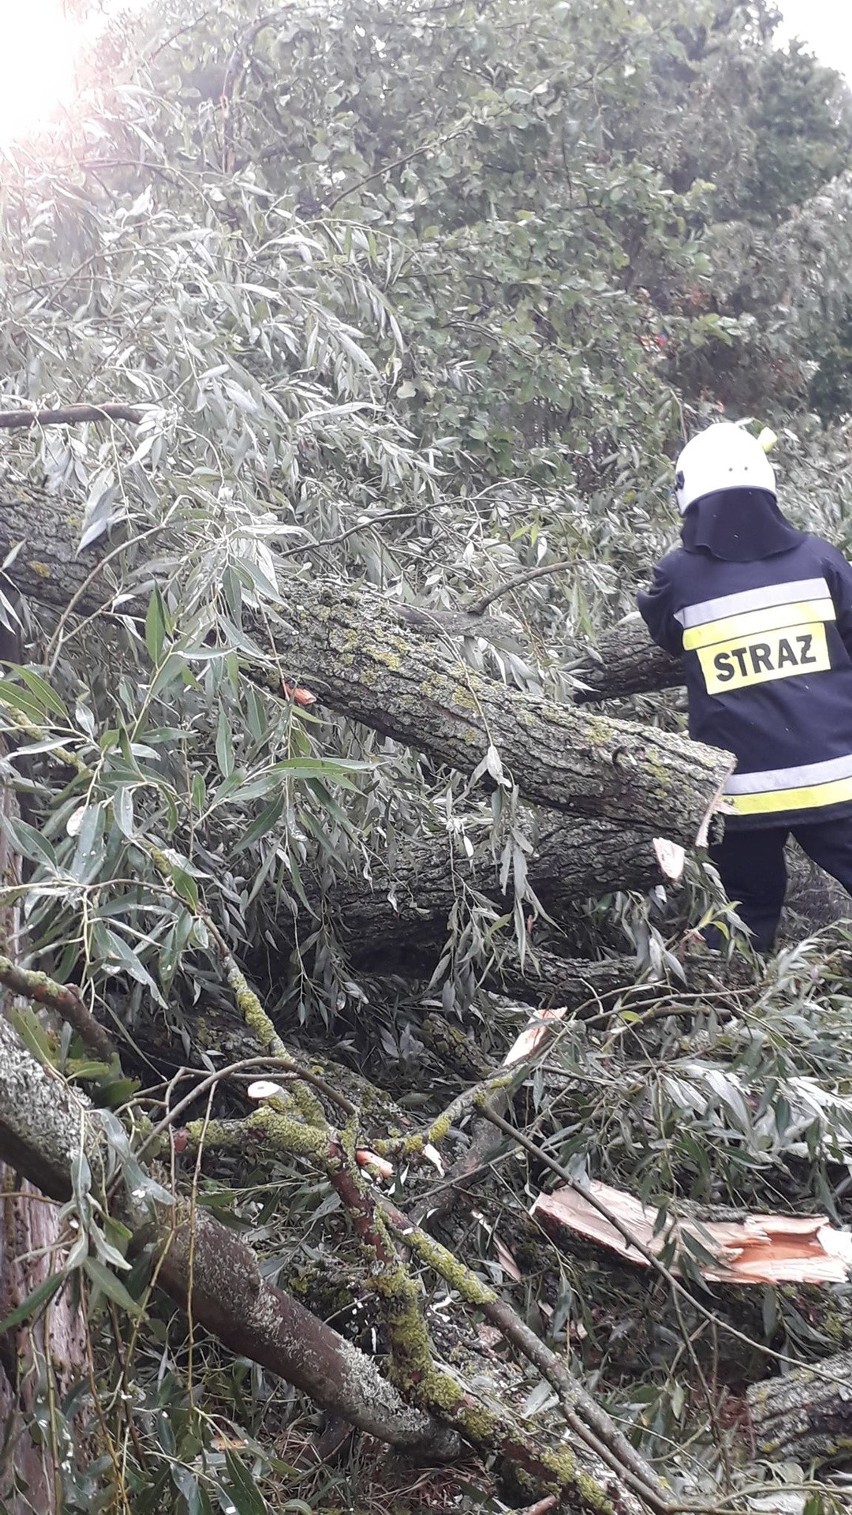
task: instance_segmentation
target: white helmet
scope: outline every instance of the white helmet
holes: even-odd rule
[[[676,494],[679,510],[682,515],[691,504],[709,494],[746,488],[764,490],[776,495],[775,475],[762,444],[743,428],[730,422],[721,422],[712,425],[689,442],[679,455],[676,465]]]

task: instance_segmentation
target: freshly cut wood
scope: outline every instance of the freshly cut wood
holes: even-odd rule
[[[639,1244],[657,1255],[674,1242],[688,1249],[690,1243],[715,1259],[714,1263],[699,1262],[701,1274],[709,1281],[736,1284],[777,1284],[791,1282],[821,1284],[845,1282],[852,1267],[852,1235],[832,1227],[826,1216],[799,1217],[768,1214],[748,1214],[741,1220],[702,1220],[678,1219],[658,1229],[658,1212],[633,1196],[596,1181],[588,1185],[591,1194],[604,1205]],[[651,1264],[579,1191],[567,1188],[538,1196],[530,1212],[556,1235],[561,1228],[576,1233],[645,1268]],[[670,1271],[679,1272],[676,1262]]]
[[[663,876],[672,882],[679,882],[682,877],[685,865],[686,854],[684,849],[680,846],[663,837],[655,837],[653,843],[655,856]]]
[[[515,1040],[503,1060],[502,1067],[511,1067],[529,1060],[551,1040],[554,1032],[567,1013],[567,1006],[540,1010],[532,1016],[528,1025]]]
[[[403,624],[393,604],[375,592],[292,576],[282,586],[281,602],[245,622],[258,654],[247,641],[238,651],[253,676],[282,695],[282,674],[289,687],[307,688],[335,710],[484,783],[515,782],[521,795],[535,804],[571,815],[606,818],[620,825],[662,828],[674,843],[693,845],[734,762],[730,755],[671,734],[587,713],[512,689],[473,670],[452,644],[422,636]],[[7,575],[21,594],[60,610],[110,608],[121,589],[121,613],[143,614],[146,603],[144,561],[123,585],[114,576],[121,569],[114,544],[99,542],[78,553],[79,526],[57,502],[36,494],[27,500],[5,497],[0,515],[0,553],[5,558],[17,549]],[[127,553],[130,563],[140,544],[129,543]]]

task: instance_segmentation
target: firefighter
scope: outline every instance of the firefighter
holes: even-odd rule
[[[762,445],[741,426],[720,421],[691,439],[676,463],[676,498],[682,518],[681,544],[656,566],[650,588],[638,596],[639,610],[655,643],[684,660],[691,737],[736,754],[736,769],[724,787],[730,808],[722,841],[709,849],[729,899],[734,900],[759,952],[773,947],[786,889],[785,845],[791,833],[814,861],[852,893],[852,567],[835,547],[790,525],[777,505],[774,471]]]

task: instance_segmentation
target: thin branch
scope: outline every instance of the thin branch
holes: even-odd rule
[[[262,16],[241,33],[229,58],[225,71],[220,99],[223,116],[223,140],[222,169],[226,174],[232,167],[232,158],[234,142],[234,108],[236,87],[241,76],[245,71],[250,48],[263,30],[280,19],[287,13],[288,7],[280,7]]]
[[[471,115],[459,126],[450,132],[431,139],[398,158],[383,165],[378,169],[353,183],[342,190],[327,203],[325,208],[329,213],[343,200],[366,186],[427,153],[444,146],[466,132],[475,122],[475,118]]]
[[[427,1145],[438,1146],[462,1115],[486,1102],[495,1094],[507,1094],[515,1084],[522,1082],[528,1076],[528,1068],[525,1062],[517,1067],[500,1067],[487,1079],[462,1091],[425,1129],[402,1136],[374,1139],[372,1149],[384,1156],[398,1155],[405,1158],[418,1157]]]
[[[281,1076],[297,1077],[311,1083],[349,1115],[356,1113],[356,1107],[344,1096],[335,1091],[320,1078],[301,1069],[295,1069],[289,1057],[261,1056],[237,1061],[209,1075],[174,1106],[147,1135],[135,1154],[139,1159],[156,1144],[161,1136],[172,1126],[189,1107],[211,1088],[224,1080],[246,1072],[256,1072],[261,1069],[276,1071]],[[178,1072],[191,1075],[195,1070],[188,1068]]]
[[[561,560],[555,563],[538,566],[506,581],[479,598],[472,604],[465,607],[467,614],[474,616],[482,615],[493,601],[505,594],[530,582],[543,577],[577,568],[576,560]]]
[[[467,1306],[482,1310],[556,1388],[570,1429],[616,1473],[623,1484],[659,1515],[673,1515],[673,1509],[650,1469],[576,1379],[514,1311],[449,1252],[365,1184],[348,1154],[352,1133],[339,1133],[327,1123],[308,1127],[275,1102],[260,1107],[245,1119],[210,1124],[198,1120],[185,1128],[189,1143],[196,1151],[203,1143],[224,1150],[243,1147],[259,1136],[275,1150],[306,1158],[324,1170],[347,1212],[354,1231],[371,1258],[370,1274],[388,1338],[392,1381],[415,1396],[424,1407],[438,1406],[451,1424],[476,1443],[500,1448],[509,1459],[526,1463],[540,1457],[539,1474],[546,1469],[567,1488],[575,1483],[576,1470],[548,1466],[548,1453],[532,1438],[525,1440],[505,1412],[500,1411],[484,1438],[476,1418],[480,1406],[465,1385],[448,1378],[435,1362],[417,1283],[397,1254],[394,1235],[455,1287]]]
[[[481,1311],[539,1372],[558,1394],[566,1421],[573,1433],[593,1451],[660,1515],[669,1515],[674,1508],[649,1467],[574,1375],[491,1286],[484,1284],[450,1252],[421,1228],[416,1226],[386,1198],[382,1198],[381,1207],[397,1236],[439,1276],[456,1288],[465,1303]]]
[[[0,982],[14,993],[55,1010],[79,1035],[89,1048],[108,1064],[119,1056],[106,1030],[95,1020],[75,986],[58,984],[43,973],[20,968],[5,956],[0,956]]]
[[[277,554],[278,560],[322,549],[339,544],[361,531],[366,531],[374,527],[377,523],[392,519],[415,518],[423,513],[422,509],[392,509],[361,520],[352,526],[331,537],[301,543],[297,546],[281,551]]]
[[[12,429],[108,420],[129,422],[138,425],[144,420],[144,411],[120,403],[106,402],[100,405],[81,404],[40,411],[14,410],[0,412],[0,429]]]

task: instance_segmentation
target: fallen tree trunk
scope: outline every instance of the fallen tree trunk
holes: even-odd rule
[[[247,629],[255,641],[237,642],[237,650],[258,681],[281,693],[280,673],[312,688],[335,710],[466,774],[481,770],[486,754],[490,756],[489,783],[503,771],[530,802],[573,815],[605,818],[619,824],[644,828],[657,816],[671,840],[692,845],[733,763],[729,755],[670,734],[592,715],[511,689],[476,672],[441,641],[417,636],[379,595],[359,589],[317,584],[295,576],[288,579],[278,612],[249,619]],[[52,503],[38,496],[25,503],[6,499],[0,519],[0,552],[5,556],[24,542],[7,572],[19,593],[59,610],[104,608],[116,595],[107,580],[118,560],[98,546],[76,556],[76,522]],[[123,614],[143,606],[124,599]]]
[[[133,1249],[150,1248],[158,1263],[157,1281],[182,1307],[191,1309],[194,1320],[242,1356],[252,1357],[355,1426],[392,1444],[439,1457],[455,1454],[457,1439],[427,1414],[406,1404],[372,1361],[292,1298],[263,1279],[256,1255],[240,1238],[199,1207],[191,1211],[186,1202],[155,1206],[136,1190],[124,1198],[122,1218],[134,1231]],[[11,1026],[0,1018],[0,1157],[53,1198],[65,1201],[70,1197],[72,1164],[79,1151],[81,1127],[87,1130],[88,1154],[94,1173],[102,1167],[97,1115],[58,1077],[52,1077],[28,1052]]]
[[[523,970],[516,959],[500,964],[492,973],[491,980],[510,995],[524,1003],[531,1003],[543,1008],[559,1006],[581,1014],[585,1019],[603,1010],[612,1010],[617,997],[630,992],[630,1010],[646,1008],[669,990],[666,985],[651,981],[637,986],[636,981],[642,970],[632,958],[616,957],[593,961],[562,957],[552,951],[532,949]],[[694,990],[695,982],[691,975],[690,990]]]
[[[300,681],[316,689],[333,708],[463,773],[473,773],[490,751],[524,798],[551,810],[646,827],[650,817],[664,817],[666,835],[685,845],[693,844],[734,761],[725,753],[626,722],[584,715],[546,699],[534,699],[480,675],[440,643],[421,639],[399,624],[394,612],[377,596],[330,586],[318,588],[299,582],[288,586],[287,627],[274,626],[275,652]]]
[[[848,1462],[850,1453],[849,1430],[852,1395],[852,1353],[846,1351],[817,1363],[752,1386],[748,1391],[752,1435],[757,1452],[774,1461],[793,1461],[807,1467],[811,1463],[821,1466]]]
[[[684,682],[682,659],[673,657],[654,644],[641,617],[637,615],[601,638],[595,649],[589,651],[569,670],[586,686],[576,691],[573,701],[579,705],[682,686]]]
[[[550,951],[531,952],[523,971],[518,963],[509,961],[495,967],[487,978],[487,987],[499,994],[542,1009],[558,1005],[587,1019],[602,1012],[612,1012],[620,996],[629,996],[630,1010],[648,1010],[663,995],[671,995],[670,986],[656,982],[635,983],[641,971],[631,958],[613,958],[596,961],[560,957]],[[209,995],[182,1025],[169,1045],[167,1031],[159,1024],[150,1036],[145,1025],[136,1027],[137,1042],[158,1067],[169,1049],[175,1061],[182,1061],[189,1047],[197,1058],[213,1049],[227,1061],[262,1053],[262,1043],[246,1027],[241,1015],[225,1001],[215,1002]],[[367,949],[363,954],[353,950],[352,965],[368,974],[375,966],[387,973],[395,967],[399,977],[417,981],[417,961],[405,960],[396,965],[380,954],[377,966],[373,964],[373,953]],[[722,985],[708,973],[690,973],[687,993],[694,994],[705,988],[718,994]],[[482,1077],[490,1066],[485,1062],[457,1063],[468,1076]],[[469,1044],[471,1056],[475,1058],[475,1044]],[[447,1052],[448,1061],[455,1065],[456,1059]]]
[[[511,877],[504,892],[500,886],[500,860],[490,855],[486,844],[480,844],[469,859],[459,837],[448,832],[443,835],[409,839],[396,859],[385,856],[372,861],[369,880],[347,878],[323,890],[323,903],[341,924],[356,959],[364,964],[391,954],[429,953],[445,941],[449,915],[462,883],[483,893],[502,910],[511,912],[514,900]],[[527,882],[547,912],[558,920],[571,914],[583,900],[619,890],[648,890],[662,878],[650,831],[625,828],[604,820],[564,820],[545,817],[539,827],[532,853],[527,856]]]

